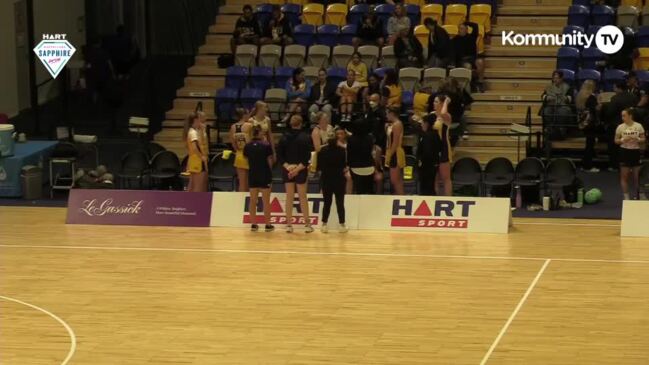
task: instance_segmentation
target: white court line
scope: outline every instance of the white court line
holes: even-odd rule
[[[554,226],[573,226],[596,227],[620,227],[622,224],[607,224],[585,223],[558,223],[546,222],[548,223],[542,222],[515,222],[512,226],[521,225],[531,225]]]
[[[70,348],[66,357],[60,365],[66,365],[70,360],[74,354],[76,350],[77,341],[76,340],[76,336],[74,332],[70,326],[66,322],[56,315],[52,313],[47,310],[32,304],[24,302],[20,300],[0,295],[0,299],[6,300],[21,304],[46,314],[61,324],[66,330],[70,338]]]
[[[485,365],[493,352],[504,335],[514,319],[524,304],[530,294],[536,285],[542,275],[551,261],[550,259],[547,259],[529,286],[527,290],[510,316],[498,335],[485,355],[479,365]]]
[[[405,254],[361,252],[334,252],[271,250],[247,250],[225,249],[177,248],[121,247],[97,246],[65,246],[43,245],[10,245],[0,244],[0,248],[52,249],[73,250],[95,250],[118,251],[141,251],[164,252],[194,252],[201,253],[264,254],[332,256],[398,257],[432,258],[451,259],[481,259],[542,261],[549,260],[561,262],[611,263],[626,263],[649,264],[649,260],[630,260],[596,259],[558,258],[524,257],[506,256],[477,256],[463,255]]]

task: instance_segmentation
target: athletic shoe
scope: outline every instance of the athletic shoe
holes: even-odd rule
[[[293,233],[293,227],[291,225],[288,225],[285,227],[286,233]]]
[[[348,229],[345,224],[340,224],[339,229],[339,233],[344,233],[348,232]]]
[[[252,224],[251,227],[251,231],[253,232],[257,232],[259,228],[257,224]]]
[[[305,233],[310,233],[314,232],[314,228],[310,225],[306,225],[305,228]]]
[[[321,228],[321,232],[326,234],[327,232],[328,234],[328,227],[326,223],[323,223],[323,224]]]
[[[266,226],[265,224],[265,232],[270,232],[274,231],[275,227],[272,225],[267,224]]]
[[[599,169],[595,167],[590,168],[592,169],[583,170],[586,172],[592,173],[596,173],[600,172],[600,169]]]

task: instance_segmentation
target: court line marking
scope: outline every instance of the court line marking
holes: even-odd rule
[[[449,255],[405,254],[362,252],[331,252],[311,251],[264,250],[211,249],[207,248],[172,248],[140,247],[76,246],[34,245],[12,245],[0,244],[0,248],[20,248],[43,249],[91,250],[124,251],[180,252],[226,253],[271,254],[298,255],[331,256],[350,256],[383,257],[413,257],[424,258],[469,259],[515,260],[540,261],[551,260],[561,262],[579,262],[602,263],[624,263],[649,264],[649,260],[624,260],[602,259],[555,258],[529,257],[501,256],[489,256]]]
[[[491,355],[495,349],[513,321],[531,293],[541,277],[552,260],[551,259],[547,259],[542,266],[513,311],[504,325],[498,335],[485,355],[479,365],[485,365],[488,361]]]
[[[619,224],[607,224],[585,223],[558,223],[546,222],[548,223],[542,222],[516,222],[511,226],[522,225],[530,225],[553,226],[573,226],[596,227],[621,227],[621,223]]]
[[[76,350],[77,343],[75,334],[73,330],[66,322],[56,315],[49,311],[45,309],[29,303],[13,298],[5,296],[0,295],[0,299],[14,302],[31,308],[44,313],[54,319],[62,325],[66,330],[70,338],[70,348],[66,357],[60,365],[66,365],[70,360],[73,356]]]

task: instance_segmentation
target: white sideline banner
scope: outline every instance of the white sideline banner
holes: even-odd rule
[[[623,200],[621,231],[621,236],[626,237],[649,237],[649,223],[646,216],[649,214],[649,201],[643,200]]]
[[[441,197],[407,196],[368,196],[360,196],[361,213],[358,220],[359,229],[378,230],[391,230],[432,232],[439,231],[483,233],[508,233],[511,220],[510,200],[506,198]]]
[[[214,192],[212,202],[212,212],[210,226],[217,227],[249,227],[252,222],[249,213],[249,194],[236,192]],[[282,226],[287,224],[285,209],[286,194],[282,193],[271,193],[270,207],[272,224]],[[309,220],[314,227],[320,227],[322,223],[322,212],[324,205],[324,200],[321,194],[308,194]],[[358,229],[359,195],[345,195],[346,224],[349,229]],[[296,228],[305,224],[299,205],[299,199],[295,193],[292,223]],[[334,198],[328,224],[332,229],[338,228],[338,217]],[[263,207],[260,196],[258,200],[256,219],[258,224],[264,224]]]

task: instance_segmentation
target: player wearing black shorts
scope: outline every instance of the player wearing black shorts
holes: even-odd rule
[[[639,186],[639,176],[641,153],[641,146],[645,139],[645,131],[642,125],[633,120],[633,108],[627,108],[621,112],[622,123],[617,127],[615,135],[615,143],[620,146],[619,154],[620,170],[620,181],[625,201],[631,198],[629,192],[629,178],[633,177],[634,186],[637,190]]]
[[[275,229],[270,223],[270,194],[272,179],[273,149],[268,142],[262,139],[262,129],[259,125],[252,127],[252,140],[246,144],[243,150],[243,155],[247,158],[249,167],[248,184],[250,191],[250,197],[249,210],[251,221],[251,231],[258,231],[258,226],[256,216],[257,201],[260,191],[262,196],[264,214],[265,230],[267,233]]]

